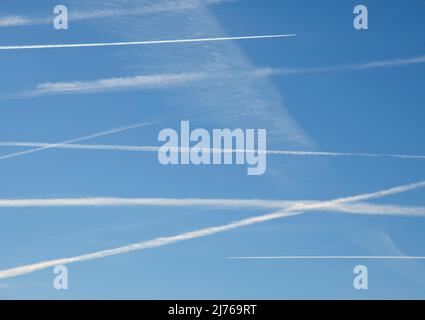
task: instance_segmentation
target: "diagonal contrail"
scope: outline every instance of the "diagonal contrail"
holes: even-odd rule
[[[350,203],[379,198],[387,196],[401,193],[425,187],[425,181],[419,182],[383,190],[377,192],[342,198],[313,204],[299,203],[295,204],[285,209],[269,214],[245,219],[237,221],[224,225],[206,228],[173,236],[165,237],[160,237],[155,239],[132,244],[116,248],[73,257],[51,260],[0,271],[0,279],[9,278],[31,273],[40,270],[46,269],[55,266],[103,258],[151,248],[155,248],[171,244],[212,235],[229,231],[243,227],[274,220],[285,217],[297,215],[306,211],[319,210],[337,205]]]
[[[176,44],[197,43],[205,42],[209,42],[245,40],[265,39],[278,38],[282,38],[295,37],[297,34],[278,34],[276,35],[264,35],[250,36],[228,37],[204,38],[185,39],[163,40],[145,41],[123,42],[97,43],[64,44],[43,45],[22,45],[4,46],[0,46],[0,50],[18,50],[41,49],[73,48],[90,47],[98,47],[121,46],[144,45]]]
[[[153,122],[141,123],[138,124],[117,128],[111,130],[100,132],[90,135],[83,137],[73,139],[57,143],[51,144],[46,144],[42,146],[36,148],[15,153],[9,154],[2,156],[0,156],[0,160],[3,160],[16,157],[33,153],[49,149],[55,148],[66,145],[66,144],[84,141],[95,138],[109,135],[129,130],[147,126],[157,123],[157,121]]]
[[[311,74],[320,73],[334,72],[341,71],[359,71],[372,69],[385,68],[393,68],[425,63],[425,55],[420,56],[404,58],[397,58],[385,60],[354,64],[340,65],[321,67],[309,67],[287,68],[266,68],[258,69],[252,73],[255,76],[263,76],[286,75]]]
[[[418,160],[425,160],[425,155],[413,155],[391,154],[360,153],[342,152],[327,152],[305,151],[277,150],[248,150],[203,148],[199,151],[210,153],[255,153],[273,155],[300,156],[307,157],[357,157],[380,158],[392,158]],[[55,145],[43,142],[7,142],[0,142],[0,147],[43,147],[50,146],[55,149],[82,150],[113,151],[136,152],[158,152],[161,147],[153,146],[141,146],[119,145],[106,145],[84,144],[73,144],[71,143]],[[180,153],[187,152],[191,152],[191,150],[186,148],[170,148],[170,151],[175,151]]]

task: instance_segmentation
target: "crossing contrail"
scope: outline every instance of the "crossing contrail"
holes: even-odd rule
[[[159,122],[155,121],[153,122],[141,123],[133,125],[117,128],[111,130],[100,132],[90,135],[83,137],[72,139],[65,141],[57,143],[49,144],[45,144],[42,146],[36,147],[32,149],[0,156],[0,160],[3,160],[20,156],[37,152],[49,149],[56,148],[63,146],[69,143],[74,143],[109,135],[142,127],[148,126]]]
[[[300,214],[306,211],[319,210],[338,205],[374,199],[405,192],[425,187],[425,180],[419,182],[400,186],[375,192],[332,200],[309,204],[303,203],[297,203],[283,210],[280,210],[273,213],[249,218],[223,225],[214,227],[210,227],[167,237],[161,237],[112,249],[66,258],[51,260],[22,266],[0,271],[0,279],[15,277],[56,266],[104,258],[110,256],[125,254],[131,252],[160,247],[167,245],[189,240],[208,236],[229,231],[243,227]]]
[[[47,45],[43,44],[31,45],[20,45],[4,46],[0,46],[0,50],[19,50],[42,49],[74,48],[89,47],[98,47],[121,46],[144,45],[176,44],[195,43],[210,42],[227,41],[252,40],[259,39],[282,38],[295,37],[297,34],[277,34],[275,35],[263,35],[249,36],[227,37],[205,38],[182,39],[166,40],[141,41],[127,42],[92,43],[68,44],[57,44]]]
[[[251,208],[259,208],[278,209],[286,207],[294,203],[293,201],[275,200],[249,199],[191,199],[155,198],[128,198],[106,197],[93,197],[89,198],[61,198],[39,199],[0,199],[0,208],[14,208],[37,207],[93,207],[116,206],[143,206],[178,207],[211,207],[232,208],[236,207]]]
[[[84,198],[48,198],[18,199],[0,199],[0,208],[27,208],[40,207],[44,208],[69,207],[121,207],[125,206],[140,207],[202,207],[218,209],[235,208],[268,209],[283,209],[299,203],[310,204],[318,204],[322,201],[317,201],[307,200],[303,201],[258,199],[240,199],[188,198],[184,199],[166,198],[132,198],[110,197],[86,197]],[[411,207],[392,205],[378,205],[363,202],[352,204],[340,204],[324,208],[323,210],[349,213],[363,215],[411,216],[425,216],[425,207]]]
[[[425,155],[413,155],[391,154],[360,153],[342,152],[326,152],[304,151],[278,150],[250,150],[224,149],[202,148],[200,151],[211,153],[255,153],[273,155],[298,156],[311,157],[357,157],[380,158],[392,158],[416,160],[425,160]],[[0,147],[32,147],[41,148],[49,146],[49,148],[57,149],[80,150],[114,151],[131,152],[156,152],[160,151],[160,147],[154,146],[140,146],[118,145],[79,144],[65,143],[56,145],[43,142],[9,142],[0,142]],[[174,151],[182,153],[187,152],[191,152],[191,150],[187,148],[170,148],[170,151]]]

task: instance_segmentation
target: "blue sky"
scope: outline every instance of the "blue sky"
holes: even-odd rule
[[[267,128],[269,149],[419,155],[425,155],[423,119],[425,56],[425,1],[366,0],[361,2],[369,7],[369,31],[356,31],[353,27],[355,1],[279,1],[275,0],[203,1],[60,1],[79,19],[71,20],[69,30],[58,31],[45,21],[52,13],[56,1],[3,0],[0,5],[0,46],[14,45],[134,41],[296,33],[296,38],[152,46],[0,51],[0,141],[57,143],[132,124],[159,121],[155,124],[81,142],[87,144],[158,146],[157,134],[164,128],[179,128],[180,120],[190,120],[192,126],[204,128]],[[236,299],[351,298],[357,299],[398,298],[424,299],[425,295],[425,265],[419,261],[285,261],[244,261],[226,259],[231,256],[346,255],[425,255],[424,217],[356,215],[332,211],[310,211],[300,215],[253,225],[228,232],[147,250],[69,265],[69,291],[56,291],[52,285],[54,276],[52,268],[0,281],[0,298],[73,299],[77,298],[160,299],[213,298]],[[49,149],[0,161],[1,184],[0,199],[115,197],[132,198],[166,198],[314,200],[324,201],[373,192],[425,180],[424,161],[388,158],[269,156],[266,175],[248,177],[244,166],[162,166],[154,153]],[[50,207],[0,208],[0,270],[119,247],[138,242],[224,224],[240,219],[270,213],[270,209],[198,207],[99,206],[95,207]],[[108,90],[34,93],[47,83],[93,82],[100,79],[169,75],[208,74],[206,79],[189,80],[185,76],[175,83]],[[375,200],[368,203],[415,207],[424,207],[424,191],[420,189]],[[353,289],[353,267],[363,263],[369,268],[370,290],[360,292]],[[28,149],[13,147],[0,147],[0,157]],[[355,68],[372,62],[385,62],[381,68]],[[255,77],[251,74],[264,69],[275,71],[265,76]],[[324,68],[319,72],[295,72],[301,68]],[[15,16],[16,25],[1,26],[10,16]],[[405,63],[420,56],[422,63]],[[281,71],[288,69],[295,71],[291,75]]]

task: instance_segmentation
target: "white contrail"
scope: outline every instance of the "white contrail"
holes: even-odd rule
[[[255,153],[273,155],[300,156],[309,157],[359,157],[382,158],[392,158],[418,160],[425,160],[425,155],[412,155],[390,154],[359,153],[337,152],[326,152],[304,151],[278,150],[249,150],[227,149],[202,148],[201,151],[211,153]],[[161,147],[153,146],[140,146],[118,145],[106,145],[84,144],[75,144],[69,143],[67,144],[62,144],[50,147],[55,149],[86,150],[109,151],[142,152],[158,152]],[[0,147],[40,147],[51,146],[51,144],[43,142],[0,142]],[[187,148],[179,148],[170,148],[170,150],[182,153],[185,152],[191,152],[191,150]]]
[[[110,256],[119,255],[135,251],[164,246],[166,245],[203,237],[229,231],[239,228],[277,219],[300,214],[306,211],[319,210],[337,205],[374,199],[409,191],[425,187],[425,181],[419,182],[388,189],[382,190],[377,192],[348,197],[341,198],[333,200],[310,204],[302,203],[295,204],[285,209],[269,214],[245,219],[237,221],[224,225],[206,228],[195,231],[183,233],[175,236],[165,237],[160,237],[155,239],[132,244],[116,248],[73,257],[51,260],[0,271],[0,279],[9,278],[31,273],[40,270],[49,268],[57,265],[61,265],[91,260],[98,259]]]
[[[54,148],[65,145],[71,143],[79,142],[95,138],[109,135],[137,128],[148,126],[158,122],[148,122],[146,123],[141,123],[124,127],[117,128],[110,130],[97,133],[83,137],[73,139],[57,143],[51,144],[47,144],[43,146],[28,150],[10,154],[5,155],[0,157],[0,160],[3,160],[29,154],[36,152]]]
[[[331,207],[323,209],[324,210],[342,212],[359,215],[371,215],[394,216],[415,216],[420,217],[425,216],[425,208],[419,207],[409,207],[393,205],[378,205],[367,203],[356,203],[352,204],[341,204]]]
[[[425,256],[259,256],[255,257],[254,256],[250,257],[228,257],[228,259],[235,260],[425,260]]]
[[[76,81],[64,82],[44,83],[37,85],[33,91],[17,95],[17,97],[22,97],[47,94],[62,93],[68,94],[75,93],[94,93],[104,91],[143,88],[159,88],[172,85],[176,85],[218,77],[204,72],[202,73],[159,74],[153,75],[144,75],[128,77],[117,77],[93,80],[94,81]],[[390,67],[396,67],[421,63],[425,63],[425,56],[418,56],[420,57],[394,59],[354,65],[346,65],[327,67],[297,68],[267,68],[255,70],[248,75],[261,76],[320,73],[334,71],[350,70],[353,71],[366,69]]]
[[[328,72],[349,70],[350,71],[357,71],[370,69],[398,67],[411,65],[425,63],[425,55],[420,56],[407,58],[398,58],[394,59],[370,62],[371,63],[354,64],[342,65],[323,67],[316,67],[294,68],[265,68],[256,70],[253,74],[257,76],[289,75],[303,74],[322,73]]]
[[[92,47],[124,46],[139,45],[148,45],[171,44],[198,43],[203,42],[231,41],[234,40],[248,40],[261,39],[280,38],[295,37],[297,34],[278,34],[276,35],[264,35],[250,36],[228,37],[205,38],[185,39],[164,40],[148,41],[118,42],[102,43],[89,43],[73,44],[35,45],[2,46],[0,46],[0,50],[16,50],[39,49],[71,48]]]
[[[173,207],[187,207],[192,206],[197,207],[232,208],[236,207],[251,208],[265,208],[272,209],[283,208],[295,202],[291,201],[272,200],[250,199],[184,199],[162,198],[128,198],[106,197],[93,197],[91,198],[67,198],[33,199],[0,199],[0,208],[45,207],[77,207],[120,206],[150,206]]]
[[[423,56],[419,56],[410,58],[400,58],[373,62],[357,65],[354,67],[357,69],[366,69],[379,68],[392,67],[396,67],[410,65],[416,64],[425,63],[425,55],[421,55]]]
[[[217,209],[228,208],[276,209],[284,209],[299,203],[308,204],[320,204],[321,201],[304,200],[304,201],[279,200],[257,199],[212,199],[192,198],[184,199],[162,198],[129,198],[107,197],[88,197],[84,198],[68,198],[26,199],[0,199],[0,208],[64,207],[113,207],[132,206],[163,207],[205,207]],[[421,207],[410,207],[391,205],[377,205],[363,202],[351,204],[339,204],[332,206],[328,206],[322,210],[351,213],[361,215],[412,216],[425,216],[425,208]]]
[[[47,94],[64,93],[92,93],[96,92],[118,90],[123,89],[146,88],[158,88],[167,87],[173,85],[178,85],[190,82],[197,81],[204,79],[207,75],[200,73],[182,73],[178,74],[145,75],[129,77],[120,77],[101,79],[90,81],[76,81],[66,82],[46,83],[40,84],[32,91],[25,94],[30,96]]]
[[[67,82],[45,83],[37,85],[36,89],[23,95],[28,96],[56,93],[93,93],[102,91],[126,89],[137,88],[152,88],[183,84],[189,82],[204,80],[212,76],[204,73],[182,73],[180,74],[169,74],[147,75],[128,77],[118,77],[94,80],[95,81],[75,81]],[[328,67],[304,68],[286,68],[275,69],[271,68],[259,69],[253,72],[254,76],[290,75],[295,74],[321,73],[325,72],[347,70],[359,70],[376,68],[393,67],[422,63],[425,63],[425,56],[411,58],[387,60],[355,65],[348,65]]]
[[[412,159],[421,160],[425,160],[425,156],[419,155],[411,155],[389,154],[384,154],[364,153],[360,153],[338,152],[325,152],[303,151],[295,151],[275,150],[266,151],[268,154],[277,155],[304,156],[335,157],[366,157],[377,158],[382,157],[389,158]]]

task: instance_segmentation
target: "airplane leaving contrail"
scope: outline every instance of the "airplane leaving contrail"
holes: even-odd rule
[[[42,45],[20,45],[4,46],[0,46],[0,50],[18,50],[41,49],[73,48],[90,47],[124,46],[141,45],[177,44],[193,43],[208,42],[212,42],[238,40],[252,40],[259,39],[282,38],[295,37],[297,34],[279,34],[275,35],[264,35],[250,36],[228,37],[204,38],[185,39],[165,40],[142,41],[124,42],[96,43],[65,44]]]
[[[199,151],[214,153],[255,153],[273,155],[300,156],[310,157],[358,157],[381,158],[392,158],[418,160],[425,160],[425,155],[413,155],[391,154],[360,153],[342,152],[326,152],[304,151],[278,150],[248,150],[203,148]],[[143,152],[158,152],[161,147],[153,146],[140,146],[118,145],[76,144],[71,143],[54,145],[42,142],[0,142],[0,147],[37,147],[41,148],[49,146],[54,149],[88,150],[109,151]],[[191,152],[191,150],[187,148],[170,148],[170,151],[176,151],[181,153],[186,152]]]
[[[22,266],[0,271],[0,279],[10,278],[26,274],[56,266],[86,261],[103,258],[110,256],[125,254],[130,252],[154,248],[189,240],[208,236],[233,230],[239,228],[277,219],[301,214],[306,211],[319,210],[338,205],[374,199],[405,192],[425,187],[425,180],[419,182],[400,186],[371,193],[363,194],[355,196],[340,198],[333,200],[309,204],[303,203],[297,203],[283,210],[280,210],[270,214],[258,216],[236,221],[231,223],[219,226],[206,228],[173,236],[157,238],[112,249],[100,251],[73,257],[51,260]]]
[[[32,153],[49,149],[56,148],[63,146],[69,143],[72,143],[84,141],[95,138],[109,135],[129,130],[147,126],[158,123],[160,121],[152,121],[154,122],[141,123],[133,125],[118,128],[110,130],[97,133],[83,137],[72,139],[58,143],[48,144],[32,149],[14,153],[5,155],[4,156],[0,156],[0,160],[3,160],[20,156]]]

